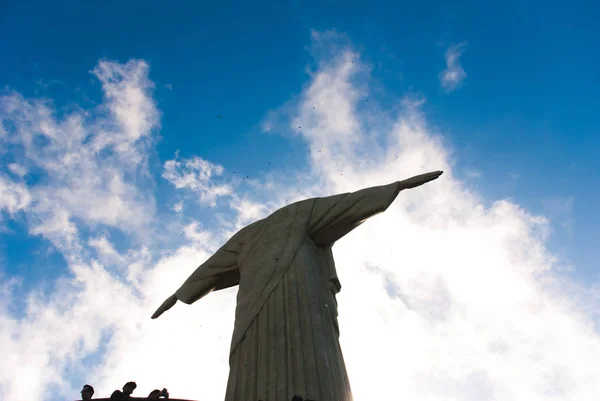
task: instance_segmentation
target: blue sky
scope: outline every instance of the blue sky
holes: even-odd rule
[[[600,218],[594,211],[600,195],[594,184],[600,179],[599,157],[600,141],[595,113],[600,108],[598,76],[600,45],[594,20],[599,15],[596,2],[550,3],[478,3],[464,2],[449,4],[430,2],[407,6],[389,6],[388,2],[314,3],[285,2],[281,4],[193,3],[167,8],[160,2],[132,2],[125,4],[67,2],[59,5],[40,2],[7,2],[3,7],[0,83],[26,94],[51,94],[58,106],[83,97],[98,101],[98,85],[90,78],[89,69],[101,58],[124,61],[132,57],[148,60],[163,116],[158,158],[165,159],[179,148],[182,156],[197,154],[251,175],[265,168],[263,151],[274,164],[301,158],[296,143],[257,133],[264,111],[276,107],[302,85],[306,77],[304,66],[312,61],[305,49],[310,40],[310,30],[335,28],[347,34],[373,66],[373,74],[388,93],[382,101],[393,102],[393,98],[410,90],[426,94],[425,112],[430,120],[459,152],[459,165],[483,172],[478,185],[490,198],[510,197],[537,213],[558,213],[543,203],[573,200],[569,216],[551,216],[560,219],[572,219],[573,236],[557,227],[551,244],[590,280],[598,255],[593,246],[600,233]],[[443,53],[449,45],[467,42],[462,64],[468,68],[468,78],[459,90],[450,96],[443,92],[436,77],[443,64]],[[255,149],[239,157],[241,149]]]
[[[546,253],[559,257],[558,265],[574,267],[568,278],[577,284],[598,285],[600,218],[596,208],[600,199],[600,135],[597,118],[600,102],[600,38],[597,25],[600,9],[598,2],[422,2],[404,5],[381,1],[357,2],[183,2],[173,6],[159,1],[49,2],[8,0],[0,4],[0,86],[5,97],[18,92],[25,100],[46,99],[58,120],[82,109],[92,127],[107,105],[101,79],[92,73],[101,60],[111,61],[110,70],[133,59],[145,62],[150,85],[140,84],[156,109],[156,123],[149,121],[151,144],[143,148],[149,176],[135,179],[135,205],[143,205],[139,216],[149,215],[149,225],[122,229],[129,217],[92,217],[93,223],[85,222],[85,213],[70,212],[82,243],[105,235],[114,248],[129,259],[144,246],[169,253],[181,247],[173,221],[184,225],[194,221],[215,235],[230,227],[220,223],[230,218],[244,219],[241,207],[222,201],[195,204],[193,199],[247,175],[263,184],[275,173],[277,185],[294,188],[298,172],[309,175],[318,170],[311,155],[317,137],[297,132],[292,121],[303,116],[299,106],[309,97],[317,75],[349,45],[356,63],[368,76],[368,92],[352,103],[366,130],[377,131],[388,123],[377,119],[400,111],[403,98],[426,100],[419,108],[427,123],[427,134],[440,136],[455,181],[477,195],[486,208],[506,199],[532,215],[549,218],[550,237],[542,241]],[[33,234],[34,219],[43,219],[41,212],[29,215],[26,206],[10,214],[7,206],[2,211],[0,239],[0,280],[19,278],[22,282],[8,308],[14,318],[24,318],[27,292],[42,287],[51,296],[62,279],[75,277],[72,248],[61,247],[51,234]],[[177,174],[165,180],[165,162],[176,158],[184,164],[195,156],[225,168],[222,177],[214,173],[206,189],[183,185],[182,190],[176,189]],[[23,158],[17,145],[5,143],[0,158],[3,177],[16,177],[8,166]],[[270,205],[282,201],[250,184],[232,185],[236,193],[251,194],[253,201]],[[44,182],[50,174],[32,165],[28,176],[19,181],[29,189]],[[101,262],[117,278],[123,259]],[[443,74],[447,69],[460,72],[455,81],[444,87]],[[91,248],[77,255],[88,262],[95,257]],[[312,33],[331,31],[338,32],[318,41]],[[185,199],[183,212],[173,212],[173,206]],[[156,253],[146,260],[155,264],[164,254]],[[5,130],[10,131],[14,121],[4,118]],[[297,191],[310,190],[303,180]],[[327,194],[346,186],[332,185]],[[352,81],[359,90],[367,83]],[[320,107],[333,108],[326,100]],[[376,154],[364,153],[365,160]]]

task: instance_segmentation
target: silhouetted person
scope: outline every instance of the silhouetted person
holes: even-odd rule
[[[94,393],[94,390],[92,386],[87,384],[85,385],[84,385],[81,391],[81,398],[83,401],[87,401],[91,400]]]
[[[137,386],[135,382],[128,382],[122,387],[123,391],[122,392],[119,390],[115,390],[112,394],[110,398],[110,400],[116,401],[125,400],[129,400],[131,397],[131,395]]]
[[[148,399],[151,400],[159,400],[161,396],[165,399],[165,400],[169,398],[169,394],[166,388],[162,388],[164,389],[162,391],[157,389],[154,390],[149,394]]]
[[[298,395],[294,395],[292,399],[292,401],[303,401],[303,398],[302,397]]]

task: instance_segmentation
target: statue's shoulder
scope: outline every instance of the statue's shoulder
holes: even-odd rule
[[[279,215],[290,215],[288,214],[296,215],[300,215],[308,213],[311,211],[313,206],[318,198],[310,198],[308,199],[300,200],[289,204],[284,206],[277,210],[268,217]]]
[[[257,231],[263,226],[265,218],[258,220],[250,224],[249,224],[238,231],[235,235],[236,236],[244,236],[251,235]]]
[[[249,234],[251,236],[262,229],[266,225],[292,217],[297,217],[305,214],[309,215],[315,202],[319,198],[311,198],[294,202],[284,206],[276,210],[269,215],[246,226],[236,233],[233,237],[245,237]]]
[[[309,208],[320,198],[318,197],[314,197],[306,199],[305,199],[294,202],[289,204],[283,207],[304,208]]]

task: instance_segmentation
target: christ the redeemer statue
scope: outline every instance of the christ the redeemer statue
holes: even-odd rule
[[[336,294],[341,290],[332,253],[333,244],[370,217],[386,210],[402,190],[416,187],[438,178],[443,172],[437,171],[387,185],[368,188],[356,192],[300,201],[281,208],[267,217],[247,226],[236,233],[212,256],[197,268],[178,290],[161,305],[151,318],[156,318],[169,309],[179,300],[190,305],[212,291],[239,285],[234,329],[229,358],[230,370],[225,401],[289,401],[295,393],[319,401],[352,401],[352,394],[340,346]]]

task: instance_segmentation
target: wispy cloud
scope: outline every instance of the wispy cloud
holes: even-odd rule
[[[575,199],[573,196],[565,197],[542,199],[542,206],[546,214],[559,224],[559,229],[567,234],[568,238],[572,238],[574,234],[574,223],[573,206]]]
[[[218,197],[230,195],[233,191],[232,186],[228,183],[217,183],[216,178],[220,177],[224,171],[223,166],[212,163],[197,156],[181,161],[177,160],[177,154],[175,159],[164,162],[164,170],[162,176],[171,183],[178,189],[185,189],[190,191],[196,195],[198,202],[214,206]]]
[[[439,75],[441,85],[446,92],[451,92],[457,89],[467,76],[467,74],[461,65],[460,58],[466,49],[466,42],[449,47],[446,51],[445,56],[446,67]]]
[[[8,177],[0,175],[0,212],[4,210],[13,215],[17,212],[26,208],[31,203],[31,195],[26,187],[23,183],[14,181]]]
[[[25,167],[15,163],[11,163],[6,167],[14,174],[20,177],[24,177],[27,173],[27,169]]]
[[[224,396],[235,305],[235,289],[214,292],[192,307],[178,305],[155,322],[148,317],[219,244],[223,233],[264,215],[292,199],[337,193],[390,182],[425,171],[443,169],[446,174],[432,184],[403,193],[384,215],[375,217],[335,245],[334,252],[343,289],[339,296],[341,340],[356,400],[388,399],[397,396],[417,401],[442,400],[518,399],[588,401],[598,394],[600,337],[593,327],[589,312],[598,300],[556,272],[557,261],[546,247],[549,221],[501,198],[489,207],[454,174],[451,156],[443,141],[432,132],[420,107],[423,98],[408,98],[395,110],[377,109],[378,119],[358,105],[369,93],[368,69],[344,37],[333,32],[312,35],[319,66],[302,92],[272,117],[302,138],[308,146],[308,166],[297,178],[255,177],[256,185],[237,186],[235,193],[220,188],[236,185],[223,179],[224,168],[199,156],[166,161],[162,173],[175,187],[209,203],[222,196],[227,217],[213,227],[194,221],[181,205],[174,225],[166,215],[164,227],[180,239],[167,251],[135,246],[120,251],[104,232],[104,226],[122,228],[122,235],[133,236],[149,227],[121,225],[134,219],[136,206],[148,211],[150,192],[123,172],[136,171],[118,152],[134,152],[138,160],[144,160],[153,141],[146,135],[158,122],[152,109],[146,65],[141,62],[114,65],[113,73],[99,73],[109,81],[119,76],[145,90],[128,90],[129,84],[113,82],[110,90],[144,94],[145,101],[133,96],[115,106],[109,95],[103,109],[120,111],[79,122],[72,127],[112,127],[119,132],[107,151],[87,162],[63,163],[62,176],[54,170],[43,149],[32,148],[22,165],[43,170],[44,184],[26,184],[16,176],[6,177],[31,192],[32,202],[13,201],[12,211],[36,217],[31,226],[60,227],[82,246],[80,251],[58,246],[68,257],[71,274],[60,279],[50,293],[33,292],[25,296],[27,308],[18,317],[9,307],[18,295],[14,280],[0,276],[0,343],[4,363],[0,365],[0,399],[7,400],[73,398],[83,382],[93,383],[97,395],[106,395],[129,379],[137,380],[142,397],[154,388],[168,387],[173,396],[194,399],[218,399]],[[98,146],[99,141],[79,139],[86,135],[66,130],[64,120],[39,116],[43,102],[21,99],[4,105],[5,127],[22,125],[43,132],[41,120],[49,126],[46,143],[74,144],[64,150],[49,148],[62,158]],[[39,185],[75,192],[80,184],[74,173],[82,169],[81,178],[95,178],[87,169],[97,168],[99,178],[86,186],[101,199],[124,198],[130,214],[102,209],[111,217],[82,211],[60,196],[43,204],[51,210],[46,214],[38,212]],[[121,116],[131,112],[154,117],[124,124]],[[101,185],[110,172],[121,178],[122,184]],[[87,223],[93,233],[84,239],[79,227]]]
[[[106,238],[86,240],[89,235],[109,227],[130,235],[145,235],[144,228],[154,216],[154,201],[142,184],[148,179],[147,161],[152,132],[158,125],[158,113],[151,95],[152,83],[148,78],[148,66],[144,61],[132,60],[124,65],[102,60],[92,72],[103,86],[104,101],[98,108],[86,110],[75,107],[68,115],[58,114],[48,99],[27,99],[15,91],[0,96],[0,120],[4,129],[0,140],[3,150],[12,150],[10,156],[16,160],[5,167],[12,175],[0,174],[0,208],[9,213],[9,217],[19,212],[25,216],[30,234],[44,236],[66,258],[71,273],[57,281],[52,291],[38,289],[28,294],[19,293],[17,287],[12,286],[3,292],[0,313],[0,346],[9,363],[0,368],[0,398],[4,400],[29,399],[43,399],[48,387],[59,387],[57,398],[69,386],[65,368],[77,375],[80,358],[95,352],[102,339],[121,318],[116,311],[128,305],[135,305],[129,282],[116,280],[106,268],[112,262],[135,270],[135,262],[148,263],[144,250],[131,250],[124,256],[117,253]],[[15,317],[10,306],[19,297],[27,308]],[[104,265],[89,257],[94,247]],[[24,384],[23,377],[32,378],[32,383]]]
[[[465,173],[465,175],[469,178],[478,178],[482,175],[480,171],[474,170],[467,170]]]
[[[115,227],[131,232],[149,221],[153,214],[154,203],[136,189],[136,179],[145,180],[147,155],[152,130],[158,126],[158,112],[150,95],[153,84],[148,79],[148,65],[144,62],[135,60],[123,65],[102,60],[92,72],[100,80],[104,93],[104,102],[99,108],[89,111],[78,109],[63,117],[59,117],[49,101],[42,99],[26,99],[18,93],[12,92],[0,98],[0,119],[12,126],[2,141],[20,151],[15,153],[19,161],[9,166],[10,171],[18,174],[30,170],[36,182],[26,188],[31,199],[27,202],[21,201],[21,206],[26,204],[31,233],[45,236],[61,249],[76,246],[78,230],[76,220],[84,226],[99,224]],[[22,184],[22,180],[6,178],[13,188]]]

